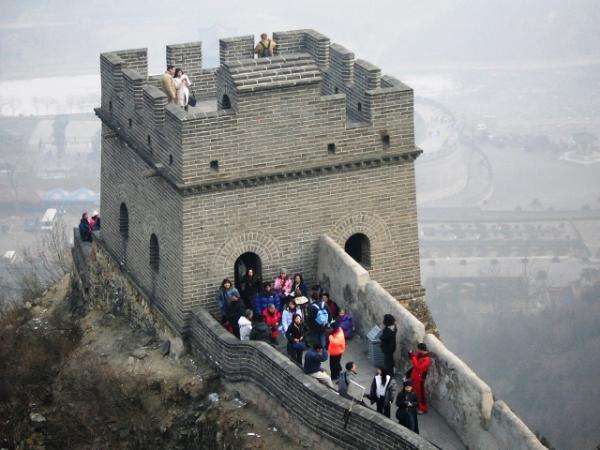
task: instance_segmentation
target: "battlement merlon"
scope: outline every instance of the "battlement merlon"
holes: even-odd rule
[[[106,125],[122,134],[140,150],[163,167],[162,174],[182,185],[282,170],[291,165],[297,167],[339,162],[359,156],[414,152],[413,90],[391,76],[381,75],[381,70],[369,62],[355,58],[353,53],[312,29],[273,33],[279,45],[277,55],[271,58],[253,59],[254,37],[248,36],[220,40],[221,64],[217,69],[202,69],[201,42],[167,46],[167,63],[182,67],[190,76],[199,106],[187,110],[169,103],[160,89],[162,74],[147,76],[147,49],[126,50],[101,54],[102,104],[98,112]],[[213,164],[218,161],[218,171]]]

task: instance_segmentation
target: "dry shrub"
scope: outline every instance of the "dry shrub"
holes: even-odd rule
[[[79,329],[66,319],[52,314],[47,320],[32,320],[30,311],[22,307],[12,306],[0,311],[0,437],[0,446],[15,447],[19,441],[23,439],[29,428],[29,413],[52,402],[52,383],[64,360],[79,341]]]

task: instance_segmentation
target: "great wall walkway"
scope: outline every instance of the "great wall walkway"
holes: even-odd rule
[[[445,420],[435,409],[430,406],[428,414],[423,415],[419,415],[419,425],[420,435],[437,447],[446,450],[467,450],[467,448],[455,432],[449,426]],[[354,380],[359,384],[366,388],[366,393],[368,394],[376,368],[372,365],[367,356],[368,351],[363,337],[357,335],[351,340],[346,341],[347,348],[341,360],[342,368],[348,361],[353,361],[357,364],[358,372]],[[280,352],[286,354],[286,349],[285,340],[280,337],[277,347]],[[391,419],[396,421],[395,416],[396,408],[394,403],[391,413]],[[398,370],[396,380],[399,387],[403,384]],[[365,399],[365,404],[371,409],[375,410],[375,404],[371,405],[369,400]],[[329,360],[321,365],[329,372]]]
[[[431,406],[427,414],[419,416],[419,425],[420,435],[439,448],[446,450],[466,450],[465,446],[457,435],[448,425],[442,416],[437,413]],[[349,361],[353,361],[357,364],[358,372],[355,381],[366,388],[368,393],[376,368],[372,365],[367,357],[367,348],[360,336],[356,336],[351,340],[347,342],[347,347],[342,360],[342,366]],[[396,421],[395,416],[396,407],[393,404],[391,415],[392,420]],[[374,410],[376,405],[371,405],[367,399],[365,403]],[[402,385],[401,378],[397,378],[399,387]],[[328,368],[328,362],[322,365]]]

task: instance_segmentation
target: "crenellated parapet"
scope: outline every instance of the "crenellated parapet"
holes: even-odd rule
[[[166,63],[183,68],[191,79],[193,94],[198,101],[196,107],[183,108],[169,103],[162,90],[161,74],[148,76],[147,49],[134,49],[101,54],[102,102],[98,114],[106,124],[125,138],[151,161],[158,173],[178,187],[281,172],[287,169],[326,166],[352,159],[415,152],[413,124],[413,90],[389,76],[382,76],[379,68],[364,60],[356,59],[353,53],[312,29],[272,33],[278,44],[276,55],[270,58],[253,58],[254,36],[220,39],[220,67],[208,69],[202,67],[202,44],[197,42],[166,46]]]

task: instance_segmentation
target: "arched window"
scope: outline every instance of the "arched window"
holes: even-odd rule
[[[348,238],[344,248],[347,254],[360,264],[367,269],[371,269],[371,261],[370,242],[367,236],[361,233],[356,233]]]
[[[252,268],[254,272],[255,279],[260,280],[262,279],[262,263],[260,257],[256,254],[252,252],[246,252],[239,256],[236,261],[234,267],[235,286],[240,290],[241,283],[245,276],[248,269]]]
[[[160,260],[159,249],[159,243],[156,235],[152,234],[150,238],[149,253],[149,263],[152,270],[156,273],[159,271]]]
[[[225,109],[230,109],[231,107],[231,102],[229,96],[226,94],[224,94],[222,98],[222,108]]]
[[[121,237],[125,240],[127,240],[129,236],[129,223],[128,210],[125,203],[121,203],[120,207],[119,220],[119,230]]]

